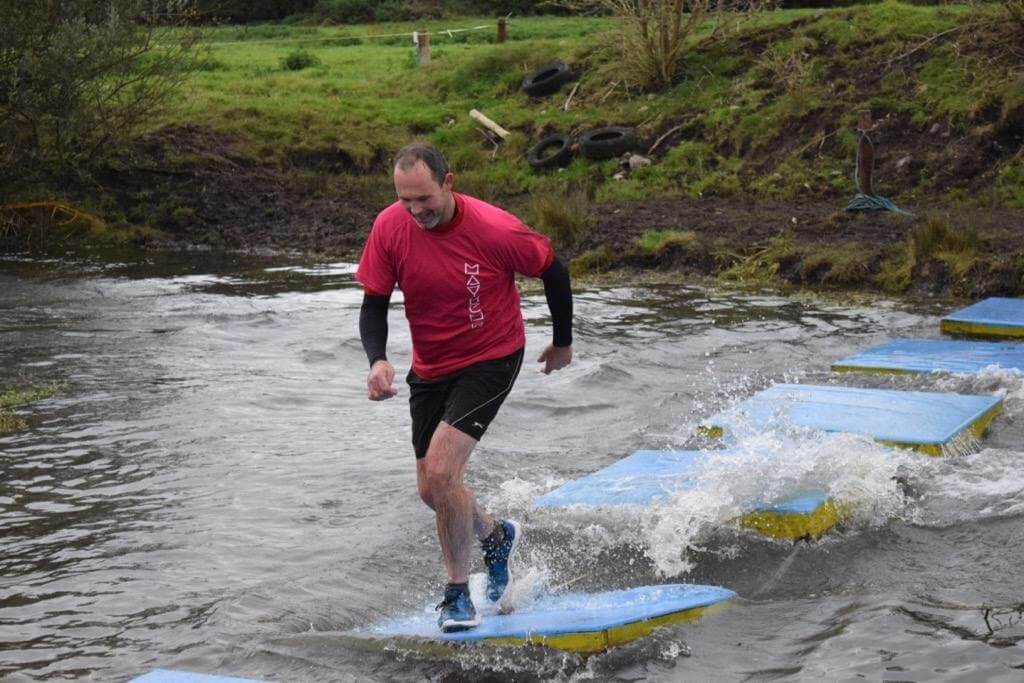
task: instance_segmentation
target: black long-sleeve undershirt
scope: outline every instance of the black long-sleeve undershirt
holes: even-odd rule
[[[542,273],[541,278],[544,284],[545,295],[552,319],[553,333],[553,345],[557,347],[566,347],[572,344],[572,330],[573,306],[570,277],[567,269],[557,255],[551,265]]]
[[[391,295],[373,295],[365,292],[360,312],[359,327],[361,340],[371,367],[377,360],[387,360],[386,353],[386,344],[388,336],[388,327],[387,316]]]
[[[560,259],[556,257],[550,266],[541,274],[546,298],[551,315],[553,330],[553,345],[557,347],[566,347],[572,345],[572,328],[573,306],[570,277],[567,269]],[[386,349],[388,334],[387,314],[391,295],[376,295],[365,293],[360,311],[359,326],[361,340],[371,367],[377,360],[387,360]]]

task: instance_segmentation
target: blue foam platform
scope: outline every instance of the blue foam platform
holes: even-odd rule
[[[966,374],[977,373],[989,367],[997,367],[1004,370],[1024,372],[1024,344],[1008,342],[955,341],[904,339],[888,342],[843,359],[831,365],[833,371],[855,371],[913,373],[942,372]]]
[[[728,436],[739,428],[762,430],[787,424],[827,432],[844,432],[868,436],[887,444],[906,446],[934,455],[941,455],[941,448],[967,429],[979,437],[1001,409],[1003,403],[998,396],[887,390],[828,386],[778,384],[707,420],[701,426],[702,431],[712,436]]]
[[[541,508],[563,508],[573,506],[644,506],[671,498],[674,493],[700,488],[700,469],[706,464],[714,465],[716,459],[736,458],[738,454],[727,450],[695,451],[664,451],[642,450],[591,474],[569,482],[535,499],[534,506]],[[779,538],[817,538],[840,521],[842,510],[822,492],[810,491],[780,501],[752,503],[737,519],[740,526]]]
[[[696,489],[700,483],[698,477],[699,468],[710,459],[735,457],[735,453],[729,450],[695,451],[640,450],[598,471],[571,481],[535,499],[534,506],[544,508],[559,508],[577,505],[586,506],[644,506],[667,500],[680,491]],[[751,506],[751,511],[768,511],[780,513],[811,514],[827,501],[825,494],[812,492],[773,503],[761,502]]]
[[[247,679],[181,671],[158,669],[136,678],[132,679],[131,683],[262,683],[254,679]]]
[[[388,621],[367,629],[367,635],[390,638],[413,639],[445,643],[486,643],[496,645],[518,645],[531,642],[561,649],[588,652],[600,651],[646,635],[659,626],[696,618],[709,608],[726,602],[736,597],[734,592],[721,587],[689,584],[668,584],[597,593],[569,593],[538,598],[532,605],[508,614],[486,615],[479,626],[463,632],[443,633],[437,627],[437,612],[431,611]]]
[[[941,318],[940,327],[943,332],[981,336],[1024,337],[1024,299],[994,297],[986,299]]]

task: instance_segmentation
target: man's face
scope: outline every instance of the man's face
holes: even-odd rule
[[[418,161],[410,169],[394,168],[394,182],[398,199],[420,227],[429,230],[435,228],[444,221],[450,220],[454,212],[451,210],[454,199],[452,193],[453,177],[451,173],[447,174],[443,183],[439,185],[433,177],[425,163]]]

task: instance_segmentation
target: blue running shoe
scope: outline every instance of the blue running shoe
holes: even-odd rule
[[[510,565],[521,540],[522,533],[517,523],[509,520],[501,520],[500,523],[504,530],[504,538],[502,542],[492,547],[484,547],[484,558],[488,571],[486,594],[488,601],[499,602],[507,587],[512,581]]]
[[[454,632],[468,630],[480,624],[480,619],[477,614],[469,593],[459,588],[446,587],[443,601],[436,607],[440,612],[438,624],[442,632]]]

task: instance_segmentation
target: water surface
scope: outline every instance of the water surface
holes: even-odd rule
[[[600,590],[676,580],[728,586],[743,596],[731,609],[590,659],[538,649],[467,649],[444,657],[375,646],[350,632],[374,620],[433,607],[443,580],[431,513],[417,499],[404,384],[396,400],[374,404],[365,399],[366,364],[357,331],[360,294],[349,265],[178,253],[127,262],[7,259],[0,263],[0,385],[53,379],[67,383],[64,393],[21,410],[31,428],[0,438],[0,676],[16,680],[125,680],[159,666],[283,681],[540,679],[652,681],[777,679],[1020,680],[1024,675],[1023,475],[1022,378],[1005,372],[966,377],[868,377],[828,374],[829,362],[894,337],[938,337],[938,318],[951,304],[754,295],[679,285],[599,287],[577,292],[576,362],[547,378],[529,364],[472,460],[468,481],[491,511],[526,521],[522,600],[545,590]],[[856,437],[792,434],[751,436],[745,466],[711,473],[703,488],[642,512],[530,511],[531,498],[638,449],[689,447],[699,421],[777,381],[1004,394],[1007,408],[987,439],[959,457],[938,459],[889,450]],[[767,490],[782,495],[811,485],[858,503],[855,518],[817,543],[782,543],[740,530],[730,521],[746,502]],[[540,353],[550,332],[543,294],[532,288],[524,296],[528,360]],[[409,338],[399,298],[392,307],[390,354],[401,374],[409,367]]]

